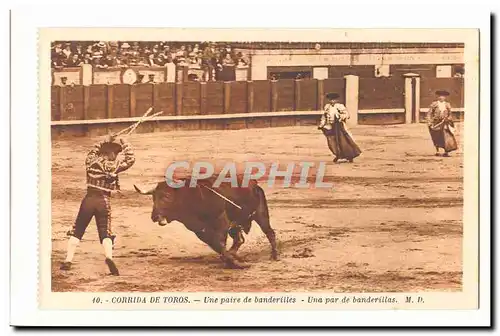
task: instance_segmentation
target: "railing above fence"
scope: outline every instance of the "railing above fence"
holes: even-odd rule
[[[179,66],[172,63],[168,63],[164,66],[152,67],[144,66],[122,67],[96,68],[88,64],[77,67],[57,69],[52,69],[52,85],[58,86],[63,85],[80,85],[105,84],[110,85],[154,82],[155,83],[167,83],[184,82],[188,81],[191,76],[195,76],[200,81],[206,81],[218,75],[220,81],[247,81],[249,78],[249,67],[225,66],[216,73],[214,69],[210,69],[195,65],[189,66]],[[208,71],[215,72],[209,75]]]

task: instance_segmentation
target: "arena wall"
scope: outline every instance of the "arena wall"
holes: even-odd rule
[[[325,94],[329,92],[338,92],[351,114],[356,116],[356,124],[375,124],[382,125],[407,123],[424,120],[427,107],[434,98],[434,90],[446,88],[451,93],[450,98],[456,120],[461,120],[463,116],[464,98],[462,78],[423,78],[418,81],[418,88],[407,84],[413,79],[405,77],[373,78],[359,78],[354,76],[357,82],[356,90],[346,89],[346,78],[284,80],[270,81],[211,82],[205,83],[198,82],[143,84],[89,85],[53,86],[51,98],[51,116],[53,135],[57,137],[67,134],[79,135],[102,134],[123,128],[136,120],[152,105],[156,111],[163,111],[162,115],[154,121],[144,123],[138,131],[156,131],[182,129],[231,129],[273,127],[299,125],[315,125],[320,118],[325,101]],[[411,95],[419,95],[412,100],[406,98]],[[408,101],[414,102],[409,107]],[[417,111],[421,112],[411,117]]]

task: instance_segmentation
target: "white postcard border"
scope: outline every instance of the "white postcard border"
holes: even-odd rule
[[[78,320],[89,321],[96,325],[113,321],[122,325],[189,325],[193,320],[202,325],[231,323],[247,325],[254,323],[264,325],[278,321],[275,316],[287,316],[286,321],[291,325],[347,325],[351,324],[384,325],[388,323],[404,323],[404,316],[414,316],[406,322],[413,324],[419,320],[417,316],[434,319],[426,320],[425,324],[445,324],[446,314],[455,315],[451,323],[460,323],[469,324],[474,316],[479,317],[478,310],[473,312],[449,311],[420,312],[412,311],[383,311],[355,312],[335,311],[336,320],[332,321],[328,318],[329,312],[273,311],[252,311],[252,318],[248,318],[249,312],[237,311],[183,312],[179,311],[113,312],[79,311],[78,316],[72,311],[38,311],[37,304],[31,306],[34,298],[36,303],[37,279],[37,244],[36,225],[27,224],[16,228],[16,223],[27,221],[36,224],[38,220],[35,208],[26,209],[26,204],[37,205],[37,194],[28,194],[25,190],[35,190],[37,170],[36,163],[37,124],[37,101],[31,92],[36,92],[37,81],[19,84],[13,76],[12,90],[12,184],[12,252],[11,256],[12,268],[12,324],[49,324],[57,323],[78,324]],[[21,16],[14,16],[12,34],[12,69],[22,75],[20,78],[31,78],[36,70],[37,65],[29,55],[37,55],[36,44],[32,45],[36,36],[36,27],[46,26],[89,26],[84,22],[85,8],[81,17],[72,17],[71,25],[61,11],[45,8]],[[481,89],[481,153],[489,153],[489,126],[489,97],[487,89],[489,85],[489,15],[470,15],[478,11],[467,11],[468,19],[465,23],[460,16],[452,17],[456,20],[445,20],[446,26],[462,27],[466,24],[483,29],[481,36],[481,70],[482,74]],[[481,281],[489,280],[489,236],[483,237],[489,233],[488,184],[481,191],[481,216],[485,215],[481,227]],[[140,20],[135,9],[129,13],[129,17],[133,17],[135,26],[159,26],[162,18],[154,12]],[[107,26],[126,26],[126,15],[107,18]],[[338,26],[360,27],[371,21],[360,18],[359,21],[346,22],[342,19],[337,21]],[[481,292],[481,310],[489,306],[489,289],[487,285]],[[488,178],[489,164],[485,159],[481,167],[481,178]],[[317,22],[301,20],[301,24],[307,23],[309,27],[318,26]],[[292,26],[279,20],[274,20],[274,26]],[[359,314],[364,314],[371,317],[361,320]],[[411,26],[418,26],[409,19],[407,23]],[[193,314],[207,317],[193,319]],[[433,26],[444,24],[442,19],[435,25],[432,21]],[[229,19],[228,26],[237,27]],[[456,316],[461,314],[468,314],[468,318]],[[391,26],[386,19],[383,26]],[[28,226],[36,230],[26,230]],[[228,314],[236,316],[228,319]],[[93,316],[89,320],[83,316]],[[30,285],[28,279],[35,281]],[[98,15],[97,20],[104,19]]]

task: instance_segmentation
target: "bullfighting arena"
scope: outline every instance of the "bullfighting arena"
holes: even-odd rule
[[[100,138],[74,138],[52,141],[52,291],[119,292],[197,291],[220,292],[301,292],[307,291],[370,292],[460,291],[462,286],[462,246],[463,166],[462,139],[463,124],[457,124],[458,151],[453,152],[449,158],[434,156],[434,148],[425,124],[385,126],[357,126],[350,129],[363,152],[353,163],[334,164],[323,135],[313,126],[215,131],[180,131],[134,134],[130,140],[136,155],[136,164],[120,176],[122,192],[112,198],[112,226],[117,236],[114,254],[121,276],[109,276],[93,219],[76,253],[72,270],[64,272],[58,269],[65,256],[67,240],[66,233],[73,223],[86,190],[84,159],[89,149]],[[333,182],[333,189],[310,188],[305,189],[263,186],[268,200],[272,226],[276,231],[280,256],[280,261],[270,261],[270,246],[265,236],[255,222],[239,253],[250,267],[242,270],[225,269],[218,256],[180,223],[175,221],[162,228],[151,221],[152,199],[134,192],[133,183],[144,187],[162,179],[166,165],[175,160],[206,161],[255,161],[284,163],[293,161],[328,162],[325,180]]]

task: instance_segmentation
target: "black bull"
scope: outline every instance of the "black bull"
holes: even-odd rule
[[[162,226],[175,220],[181,222],[201,240],[219,254],[226,266],[233,268],[242,268],[236,253],[244,242],[243,231],[248,234],[253,220],[258,224],[266,235],[271,245],[271,259],[278,259],[277,245],[274,231],[270,225],[269,213],[265,194],[262,188],[253,180],[245,187],[241,187],[241,177],[238,182],[239,187],[232,187],[229,182],[224,182],[218,187],[213,187],[216,177],[212,177],[198,180],[196,187],[190,187],[190,177],[179,181],[185,181],[185,186],[178,188],[173,188],[165,182],[158,183],[155,188],[148,191],[142,191],[134,184],[135,190],[143,195],[153,195],[153,207],[151,217],[152,221]],[[225,249],[228,233],[233,240],[233,244],[229,250]],[[215,191],[238,205],[240,209],[213,192]]]

